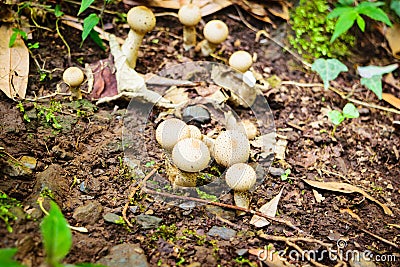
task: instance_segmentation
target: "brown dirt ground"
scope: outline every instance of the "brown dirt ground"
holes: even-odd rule
[[[253,194],[251,208],[256,209],[270,200],[285,186],[278,210],[279,217],[289,220],[303,230],[304,234],[325,242],[335,244],[335,240],[327,238],[338,234],[348,241],[348,248],[361,250],[369,249],[376,254],[399,253],[395,248],[366,233],[361,228],[399,245],[399,228],[388,226],[399,222],[399,130],[393,127],[392,121],[400,119],[398,115],[366,107],[360,118],[346,121],[336,129],[335,139],[330,137],[332,126],[322,114],[324,107],[341,108],[347,103],[333,92],[316,87],[302,87],[286,85],[265,93],[274,115],[277,133],[287,137],[286,161],[275,161],[273,167],[290,168],[292,172],[288,182],[269,175]],[[89,191],[82,193],[77,184],[68,189],[62,200],[62,211],[71,225],[78,225],[71,215],[76,208],[85,204],[89,196],[100,202],[105,210],[120,214],[135,178],[119,160],[124,157],[121,142],[124,115],[128,102],[121,101],[99,106],[96,110],[86,110],[86,115],[77,117],[77,109],[86,109],[73,107],[67,97],[55,97],[63,106],[61,112],[56,112],[56,117],[69,126],[57,132],[42,120],[24,121],[21,113],[14,102],[0,95],[0,145],[16,158],[25,155],[36,157],[38,163],[35,173],[41,172],[51,165],[62,165],[62,177],[70,186],[75,178],[84,182]],[[133,228],[107,223],[101,218],[93,225],[87,225],[90,235],[73,232],[74,245],[64,262],[93,262],[105,255],[112,246],[124,242],[138,243],[143,248],[150,264],[155,267],[161,260],[163,266],[173,266],[184,258],[184,266],[197,261],[203,266],[242,266],[235,259],[239,258],[235,251],[239,248],[261,248],[271,243],[278,249],[288,248],[284,243],[261,239],[259,230],[249,224],[250,214],[229,219],[240,232],[230,241],[208,236],[203,244],[197,245],[198,238],[194,235],[178,240],[157,234],[157,229],[143,230],[135,223]],[[268,76],[275,74],[283,80],[311,83],[319,81],[316,76],[301,67],[300,63],[267,38],[262,44],[255,42],[255,33],[243,24],[234,8],[229,8],[203,19],[207,21],[214,18],[225,20],[232,30],[219,56],[226,59],[234,50],[243,49],[257,54],[257,61],[254,65],[255,70]],[[170,64],[205,59],[191,52],[184,52],[181,47],[181,27],[175,17],[162,16],[157,18],[157,28],[145,37],[137,67],[139,73],[156,73]],[[60,39],[53,33],[37,28],[32,36],[41,46],[32,52],[47,70],[53,70],[43,82],[39,81],[36,64],[31,63],[27,97],[46,95],[54,91],[62,75],[62,70],[68,66],[65,47]],[[179,208],[154,201],[152,196],[137,192],[132,202],[139,207],[140,213],[153,213],[163,219],[162,224],[167,226],[176,225],[177,229],[170,236],[180,235],[185,228],[204,236],[213,225],[233,227],[218,219],[204,206],[196,207],[189,215]],[[38,220],[19,220],[12,224],[13,233],[8,233],[0,221],[0,247],[19,247],[18,259],[37,267],[44,260]],[[357,194],[344,194],[319,190],[326,199],[320,203],[316,203],[311,187],[303,182],[303,178],[316,180],[348,182],[364,190],[391,208],[394,216],[386,216],[378,205]],[[72,64],[81,66],[78,62],[90,63],[107,57],[107,53],[100,50],[89,40],[79,49],[80,32],[62,24],[61,30],[72,46]],[[27,210],[33,205],[29,200],[35,186],[35,179],[14,179],[4,175],[0,181],[1,190],[23,202]],[[276,223],[262,229],[263,233],[283,236],[297,236],[292,230]],[[375,62],[378,57],[381,64],[394,61],[382,48],[364,58],[363,62]],[[365,102],[388,106],[364,89],[356,89],[355,96]],[[355,76],[344,74],[336,81],[341,87],[350,92]],[[279,29],[269,29],[275,38],[284,40],[287,24],[278,21]],[[153,160],[161,164],[156,141],[151,140],[155,152],[144,159],[142,165]],[[127,31],[117,22],[110,31],[124,38]],[[265,266],[253,255],[247,254],[243,257],[260,266]],[[265,26],[245,14],[246,18],[257,28]],[[341,211],[348,209],[359,217],[360,221]],[[385,84],[384,90],[399,95],[397,90]],[[26,111],[35,109],[32,103],[24,102]],[[302,249],[319,248],[301,242]],[[319,125],[314,129],[311,123],[319,120]],[[51,18],[47,19],[48,27],[53,27]],[[119,11],[127,11],[126,7],[118,6]],[[112,23],[111,17],[106,16],[106,23]],[[231,197],[223,200],[232,205]],[[142,167],[147,174],[152,168]],[[325,260],[324,264],[333,266],[332,262]],[[49,100],[39,104],[49,106]],[[133,219],[134,215],[128,212],[128,218]],[[379,263],[389,267],[392,263]],[[219,61],[208,56],[209,61]],[[293,262],[299,266],[305,262]],[[347,62],[349,66],[355,62]],[[350,221],[353,225],[343,222]]]

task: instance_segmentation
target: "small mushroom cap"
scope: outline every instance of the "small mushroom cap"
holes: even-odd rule
[[[76,87],[82,84],[83,80],[84,80],[84,76],[83,72],[80,68],[76,67],[70,67],[66,69],[63,74],[63,81],[67,84],[72,87]]]
[[[250,189],[255,185],[256,181],[257,178],[256,173],[253,168],[249,165],[244,163],[237,163],[228,168],[225,175],[226,182],[228,186],[232,189],[236,191],[246,191]]]
[[[156,130],[156,139],[159,144],[166,150],[171,151],[175,145],[178,141],[190,137],[190,130],[187,126],[185,122],[175,118],[171,118],[164,121],[159,124]]]
[[[172,153],[172,159],[175,165],[180,169],[187,172],[197,172],[202,170],[206,168],[211,158],[209,151],[206,145],[201,141],[197,139],[191,138],[187,138],[179,141],[174,147]]]
[[[201,18],[201,13],[200,9],[197,5],[191,4],[186,4],[188,5],[184,5],[179,9],[178,14],[179,21],[184,25],[187,26],[194,26],[198,24],[200,22]]]
[[[246,51],[236,51],[230,56],[229,61],[229,65],[233,68],[243,73],[245,72],[251,67],[252,63],[253,63],[251,54]]]
[[[229,31],[227,26],[223,21],[219,20],[210,20],[205,26],[203,32],[205,38],[210,42],[215,44],[219,44],[226,40],[228,36]]]
[[[131,29],[134,31],[144,35],[146,33],[150,31],[155,27],[156,23],[156,19],[152,11],[148,8],[144,6],[137,6],[130,9],[127,14],[127,21]]]
[[[190,136],[192,138],[193,138],[197,139],[202,140],[202,134],[201,132],[196,126],[192,125],[188,125],[185,127],[189,128]]]
[[[223,166],[228,167],[236,163],[240,163],[247,162],[249,156],[250,150],[250,144],[246,135],[239,131],[231,130],[221,132],[217,138],[216,138],[213,151],[214,157],[217,163]]]

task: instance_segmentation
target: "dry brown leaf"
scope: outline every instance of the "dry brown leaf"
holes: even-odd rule
[[[11,48],[8,47],[10,38],[13,32],[11,28],[5,25],[0,27],[0,90],[4,92],[9,98],[13,99],[17,96],[22,99],[25,99],[29,70],[29,52],[23,41],[19,36]]]
[[[389,93],[382,93],[382,99],[398,109],[400,109],[400,99],[393,95]]]
[[[325,197],[323,197],[317,190],[313,189],[312,191],[317,202],[317,203],[321,203],[324,199],[325,201]]]
[[[380,206],[381,206],[384,211],[386,215],[392,215],[393,213],[387,206],[371,196],[361,189],[357,187],[350,184],[338,182],[321,182],[304,179],[303,180],[303,181],[310,185],[310,186],[325,190],[333,191],[343,193],[360,193],[366,198],[374,202]]]
[[[356,219],[361,222],[361,218],[355,213],[351,210],[347,208],[348,209],[340,209],[340,213],[347,213],[352,217],[355,219]]]
[[[189,95],[185,88],[180,87],[172,86],[169,90],[168,89],[164,95],[164,98],[170,101],[175,104],[179,104],[183,102],[187,102],[189,99]]]
[[[389,84],[399,90],[400,90],[400,81],[398,79],[394,78],[393,74],[391,73],[389,73],[383,77],[383,81],[388,84]]]
[[[392,52],[393,56],[396,58],[400,58],[400,24],[395,24],[391,27],[387,27],[386,31],[384,35],[387,40]]]
[[[272,7],[268,7],[268,11],[275,16],[283,19],[288,21],[290,18],[288,2],[283,2],[279,1],[281,2],[276,3],[276,5],[272,5]]]
[[[262,206],[259,210],[261,213],[270,217],[275,217],[280,199],[283,191],[284,187],[280,190],[279,194],[272,199],[267,203]],[[270,224],[270,222],[266,219],[257,215],[254,215],[251,219],[250,224],[251,224],[257,227],[262,227],[266,226]]]

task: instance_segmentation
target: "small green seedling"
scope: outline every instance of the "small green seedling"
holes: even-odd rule
[[[334,134],[338,125],[340,125],[346,118],[350,119],[353,118],[357,118],[359,117],[359,113],[356,107],[351,103],[347,103],[343,109],[343,111],[342,112],[335,110],[330,111],[328,114],[329,119],[331,120],[334,125],[334,128],[331,135],[334,136]]]
[[[12,212],[12,208],[17,207],[21,207],[20,203],[17,199],[10,197],[6,194],[2,192],[0,192],[0,218],[6,225],[6,229],[10,234],[13,230],[10,224],[10,222],[15,220],[17,219],[16,215]]]
[[[101,48],[104,50],[105,48],[104,44],[99,35],[94,29],[94,28],[101,20],[101,18],[102,14],[98,15],[94,13],[91,13],[85,18],[83,22],[82,41],[80,45],[81,46],[87,37],[90,36],[93,41]],[[78,16],[83,12],[90,7],[90,5],[95,1],[93,0],[82,0],[80,8],[78,12]],[[104,0],[104,6],[112,1],[110,0]]]
[[[354,1],[344,0],[340,0],[338,6],[326,17],[329,19],[338,18],[336,23],[334,32],[330,41],[332,43],[341,35],[348,31],[354,24],[356,22],[361,31],[364,32],[365,28],[365,21],[361,15],[364,15],[374,20],[382,22],[389,26],[393,26],[390,20],[384,11],[379,7],[385,4],[384,2],[374,2],[364,1],[353,7]]]
[[[281,175],[281,179],[282,181],[286,181],[289,177],[289,176],[291,173],[291,169],[286,169],[284,173],[282,174]]]
[[[84,263],[74,265],[68,264],[61,264],[61,262],[70,251],[72,244],[72,234],[67,222],[60,209],[55,202],[50,202],[50,210],[40,225],[46,257],[47,266],[52,267],[76,267],[80,266],[91,267],[105,267],[105,266],[96,264]],[[14,248],[6,248],[4,249],[0,249],[0,263],[4,263],[0,266],[17,267],[27,267],[12,259],[18,250]]]
[[[316,60],[315,60],[313,64],[312,65],[312,70],[318,73],[322,79],[324,84],[324,88],[327,89],[329,88],[329,82],[332,80],[336,79],[340,73],[341,72],[348,71],[348,70],[347,66],[343,64],[343,63],[336,59],[324,59],[320,58]]]
[[[28,36],[26,32],[22,30],[17,28],[12,28],[13,32],[10,38],[9,43],[9,48],[11,48],[15,43],[18,36],[20,36],[23,40],[27,40],[28,38]]]

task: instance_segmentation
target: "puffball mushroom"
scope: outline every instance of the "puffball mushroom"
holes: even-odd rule
[[[159,144],[166,150],[171,151],[178,141],[190,137],[190,128],[187,127],[186,123],[180,120],[175,118],[171,118],[163,121],[158,126],[156,130],[156,139]]]
[[[179,141],[174,147],[172,153],[172,159],[175,165],[180,169],[187,172],[196,172],[200,171],[204,169],[208,166],[210,159],[211,159],[209,151],[206,145],[201,141],[197,139],[193,138],[187,138]]]
[[[236,51],[230,56],[229,61],[229,65],[240,72],[244,73],[251,67],[252,63],[253,63],[251,54],[246,51]]]
[[[68,85],[69,85],[71,91],[71,95],[72,99],[82,99],[82,94],[80,89],[80,85],[81,85],[84,79],[84,75],[82,70],[80,68],[76,67],[69,67],[64,71],[63,76],[63,81]]]
[[[201,13],[200,9],[197,5],[193,4],[189,3],[191,4],[184,5],[179,9],[178,14],[178,18],[180,22],[184,25],[183,30],[184,49],[187,50],[196,45],[196,25],[200,22],[201,18]]]
[[[247,162],[249,157],[250,149],[250,144],[246,135],[242,132],[234,130],[228,130],[219,134],[215,141],[213,152],[214,157],[217,163],[223,166],[227,167],[231,166],[236,163],[240,163]]]
[[[228,168],[225,175],[226,182],[229,187],[234,190],[234,200],[236,205],[244,208],[248,208],[250,204],[250,197],[248,191],[255,185],[257,177],[255,172],[253,168],[249,165],[244,163],[237,163]]]
[[[229,30],[227,26],[223,21],[219,20],[210,20],[205,26],[203,32],[205,39],[202,44],[201,49],[203,56],[207,56],[214,52],[217,46],[228,38]]]
[[[193,138],[197,139],[202,140],[202,134],[201,132],[196,126],[192,125],[187,125],[186,127],[188,128],[190,133],[190,137]]]
[[[148,8],[144,6],[137,6],[130,9],[127,14],[127,22],[131,28],[128,34],[128,36],[125,42],[122,46],[122,50],[127,59],[128,64],[133,70],[136,66],[137,57],[139,48],[142,42],[144,35],[154,29],[156,23],[156,19],[152,11]]]
[[[257,135],[257,127],[254,123],[249,120],[245,120],[240,123],[244,126],[243,127],[248,139],[250,140],[254,139]]]

